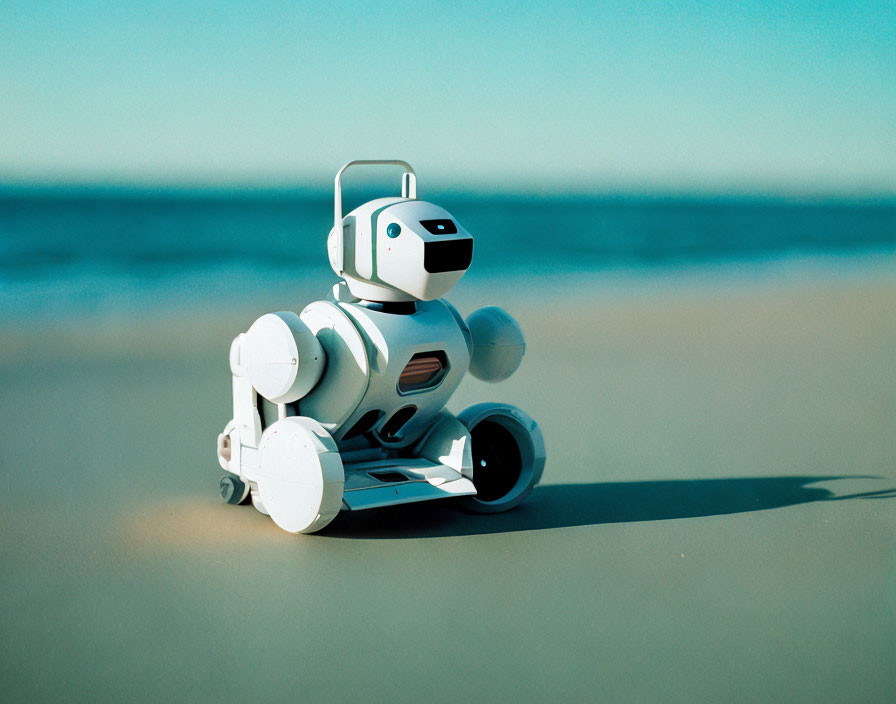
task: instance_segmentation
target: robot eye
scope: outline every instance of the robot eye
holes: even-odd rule
[[[397,223],[392,223],[387,226],[386,232],[389,238],[395,238],[399,236],[401,232],[401,226]]]
[[[453,234],[457,234],[457,229],[455,223],[449,219],[434,219],[430,220],[421,220],[420,223],[427,231],[434,235]]]

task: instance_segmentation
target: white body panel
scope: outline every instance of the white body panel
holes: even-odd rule
[[[291,311],[263,315],[248,330],[242,343],[247,361],[246,372],[254,388],[273,403],[290,403],[306,395],[317,383],[324,369],[325,359],[321,346],[314,333]]]
[[[366,346],[369,369],[368,388],[347,421],[334,432],[337,443],[367,413],[378,410],[382,414],[371,430],[381,443],[392,448],[406,447],[419,439],[430,427],[461,381],[469,365],[469,353],[464,336],[445,303],[438,300],[417,303],[415,313],[408,315],[387,313],[369,309],[358,303],[338,304],[353,320]],[[402,393],[398,390],[399,377],[415,353],[443,352],[449,368],[434,388]],[[398,410],[415,407],[414,415],[401,427],[397,437],[389,438],[381,432]],[[304,414],[304,405],[299,404]]]
[[[337,303],[326,301],[310,303],[300,314],[300,319],[314,332],[326,356],[326,368],[318,384],[303,398],[299,400],[299,413],[316,419],[332,434],[339,430],[367,392],[370,374],[370,366],[367,354],[367,346],[353,321]]]

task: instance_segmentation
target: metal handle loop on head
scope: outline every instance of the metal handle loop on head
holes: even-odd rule
[[[335,181],[334,216],[334,227],[340,228],[342,221],[342,202],[341,181],[342,175],[349,167],[363,165],[391,165],[404,167],[405,171],[402,177],[402,197],[416,199],[416,173],[408,162],[401,160],[355,160],[345,164],[336,174]]]
[[[334,210],[334,226],[336,241],[336,248],[337,268],[341,274],[343,270],[343,245],[341,233],[343,216],[342,209],[342,200],[341,181],[342,175],[349,167],[361,165],[391,165],[404,167],[405,172],[402,176],[402,190],[401,195],[405,198],[416,199],[417,195],[416,184],[416,174],[410,164],[402,160],[355,160],[345,164],[337,173],[335,179]]]

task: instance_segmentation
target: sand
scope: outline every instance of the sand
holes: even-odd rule
[[[896,697],[896,289],[892,277],[874,276],[714,287],[674,287],[658,295],[583,295],[575,302],[530,297],[508,307],[525,328],[529,347],[522,370],[501,386],[466,380],[450,406],[455,410],[484,399],[514,402],[540,421],[549,453],[543,484],[518,511],[500,516],[468,516],[440,502],[343,516],[320,536],[289,536],[249,507],[228,507],[217,501],[214,437],[229,417],[228,341],[253,318],[250,305],[233,318],[170,311],[154,318],[70,322],[26,328],[7,326],[0,334],[0,463],[5,491],[0,499],[0,556],[2,560],[0,681],[6,701],[338,701],[889,702]],[[508,290],[495,290],[491,302],[506,302]]]

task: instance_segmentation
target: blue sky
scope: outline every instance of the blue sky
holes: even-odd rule
[[[0,0],[0,181],[218,185],[324,185],[344,160],[395,156],[413,162],[422,179],[454,187],[528,191],[597,190],[896,194],[896,2],[881,2],[669,3],[651,0],[586,3],[268,2],[127,2],[32,3]]]

